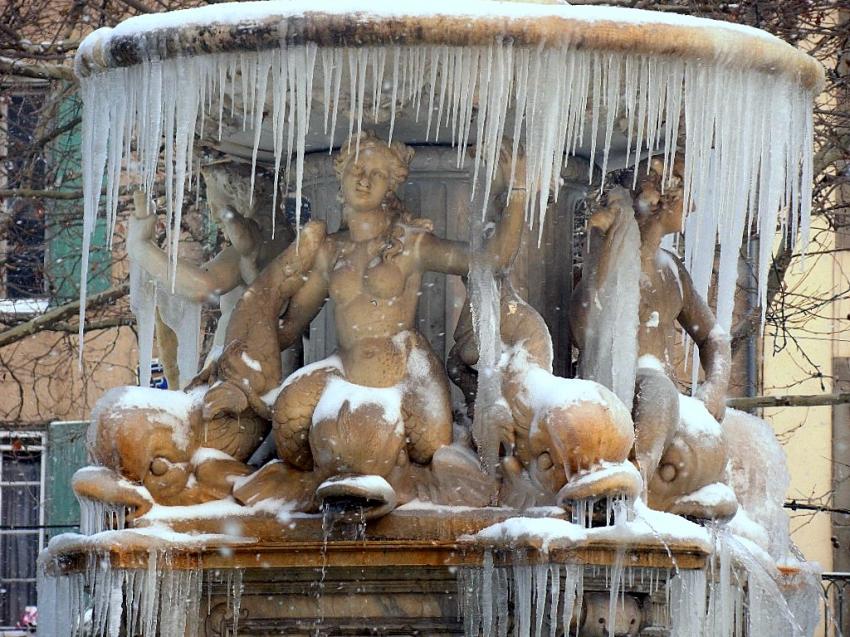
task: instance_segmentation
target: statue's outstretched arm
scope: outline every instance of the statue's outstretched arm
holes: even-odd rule
[[[700,362],[705,374],[705,381],[699,388],[695,396],[703,401],[709,412],[720,422],[725,412],[725,403],[731,368],[731,351],[729,335],[717,323],[714,315],[709,306],[694,290],[691,278],[679,260],[674,258],[677,265],[683,297],[683,305],[677,320],[691,337],[699,350]]]
[[[183,259],[178,259],[175,283],[175,291],[177,295],[198,302],[207,302],[233,289],[242,282],[239,265],[240,253],[232,247],[227,247],[213,259],[202,266],[195,265]],[[127,244],[128,253],[157,281],[170,289],[170,266],[167,254],[152,241],[157,216],[150,210],[146,195],[138,190],[134,195],[135,210],[129,221]]]
[[[495,272],[499,273],[509,269],[513,263],[521,241],[526,203],[525,179],[526,161],[521,149],[516,159],[514,180],[509,192],[507,191],[510,178],[511,156],[510,144],[506,141],[500,152],[499,164],[493,186],[493,191],[505,193],[506,201],[500,220],[493,234],[486,242],[486,254]],[[442,272],[449,274],[465,275],[469,272],[470,248],[467,242],[446,240],[429,233],[422,236],[418,244],[418,259],[424,270]]]

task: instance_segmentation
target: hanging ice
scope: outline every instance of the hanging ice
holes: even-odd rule
[[[120,164],[139,166],[144,187],[150,192],[160,170],[164,169],[172,272],[175,267],[185,185],[189,179],[198,115],[222,118],[225,97],[234,109],[241,102],[243,119],[254,129],[254,161],[268,95],[272,96],[275,167],[278,171],[284,156],[287,179],[293,150],[296,158],[292,189],[300,199],[306,141],[314,95],[314,68],[321,76],[331,146],[339,110],[347,104],[350,131],[362,130],[364,117],[378,110],[386,78],[390,83],[391,135],[400,108],[414,117],[424,106],[429,112],[419,122],[427,134],[435,138],[443,125],[451,129],[450,142],[459,146],[458,161],[463,164],[467,143],[477,138],[473,171],[491,178],[504,135],[524,145],[528,161],[529,218],[542,232],[549,191],[557,198],[557,182],[570,153],[589,138],[593,162],[606,166],[614,127],[621,113],[626,121],[630,160],[635,163],[648,151],[662,154],[669,175],[682,120],[685,128],[685,197],[694,217],[686,229],[687,262],[702,295],[714,260],[713,241],[720,242],[719,324],[729,327],[738,250],[750,219],[768,236],[781,223],[792,240],[798,233],[805,244],[809,227],[812,149],[811,90],[785,76],[686,59],[580,50],[563,46],[519,47],[508,41],[496,41],[486,46],[404,45],[320,49],[314,44],[282,46],[276,51],[221,53],[175,59],[152,58],[131,68],[113,68],[81,78],[84,107],[83,165],[84,179],[84,253],[88,249],[100,201],[101,177],[107,167],[107,220],[114,225]],[[765,299],[771,242],[762,240],[759,255],[759,294]],[[485,196],[491,179],[484,180]]]
[[[636,369],[641,267],[640,258],[640,234],[633,210],[628,202],[628,193],[622,189],[622,198],[609,233],[616,233],[613,245],[617,246],[617,254],[605,259],[600,250],[586,256],[586,263],[596,265],[588,270],[591,277],[599,280],[588,281],[588,289],[597,290],[589,303],[585,342],[581,362],[580,377],[598,382],[612,390],[627,406],[633,403]],[[618,193],[612,192],[611,199]]]

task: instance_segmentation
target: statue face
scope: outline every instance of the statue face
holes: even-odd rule
[[[660,223],[664,234],[676,233],[682,231],[683,217],[683,194],[681,180],[678,176],[674,175],[662,193],[656,176],[648,177],[639,183],[636,201],[637,218],[639,225]]]
[[[354,210],[364,212],[379,209],[387,193],[391,188],[391,173],[392,161],[385,152],[370,148],[362,148],[356,161],[352,159],[346,166],[341,177],[342,192],[345,204]]]
[[[661,214],[663,218],[666,234],[681,232],[683,224],[683,197],[681,187],[670,187],[661,197]]]

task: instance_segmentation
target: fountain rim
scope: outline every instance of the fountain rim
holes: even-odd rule
[[[468,2],[463,8],[451,7],[449,0],[437,2],[436,10],[418,12],[408,8],[379,12],[345,9],[349,2],[310,10],[306,4],[291,0],[286,2],[230,3],[129,19],[114,28],[101,28],[89,35],[78,49],[74,70],[81,79],[110,69],[134,66],[153,59],[165,60],[212,54],[261,51],[310,43],[323,47],[349,47],[414,45],[479,46],[509,42],[515,46],[553,48],[689,59],[697,62],[745,70],[753,70],[794,80],[810,91],[821,91],[824,85],[824,69],[817,60],[776,37],[759,30],[703,18],[673,19],[668,15],[650,11],[577,6],[525,4],[487,0]],[[228,6],[241,8],[239,20],[226,19]],[[248,5],[265,5],[261,11]],[[469,7],[482,9],[477,14]]]

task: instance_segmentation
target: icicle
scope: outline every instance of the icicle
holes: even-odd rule
[[[436,125],[434,135],[434,141],[438,143],[441,123],[446,101],[446,91],[449,84],[449,78],[454,70],[455,66],[453,63],[455,56],[448,47],[442,47],[444,55],[440,77],[440,87]],[[428,126],[430,129],[430,118],[432,113],[429,107],[429,121]]]
[[[287,74],[286,51],[280,50],[273,60],[271,70],[273,82],[278,88],[272,90],[272,129],[274,164],[273,175],[273,201],[271,217],[272,223],[272,240],[276,237],[276,222],[278,206],[280,168],[283,150],[283,134],[286,111],[286,96],[285,89],[287,85],[286,72]],[[327,129],[327,119],[328,107],[326,94],[325,115],[325,125]]]
[[[473,327],[479,351],[477,385],[473,423],[473,433],[482,463],[487,472],[494,473],[498,467],[499,435],[498,429],[490,426],[489,418],[495,409],[506,408],[501,390],[501,375],[497,364],[501,355],[500,320],[500,286],[495,277],[492,265],[488,261],[485,254],[485,225],[479,215],[474,212],[470,216],[470,236],[471,256],[468,283]]]
[[[493,628],[493,608],[496,601],[494,598],[494,568],[492,551],[486,550],[483,558],[482,579],[480,590],[481,605],[482,611],[482,634],[488,636],[492,634]]]
[[[534,564],[533,569],[534,597],[534,608],[535,612],[534,633],[534,637],[542,637],[547,599],[547,585],[549,574],[549,565],[544,563],[542,564]]]
[[[163,322],[177,335],[177,359],[180,378],[179,382],[180,388],[184,387],[197,375],[200,350],[199,342],[201,327],[201,304],[160,289],[157,292],[157,305]]]
[[[568,564],[565,568],[564,596],[562,620],[565,636],[569,636],[571,623],[573,617],[577,617],[577,622],[580,621],[581,615],[583,596],[583,566],[580,565]]]
[[[595,280],[597,273],[594,268],[588,268],[589,288],[595,291],[589,310],[587,329],[579,373],[580,377],[598,382],[612,390],[627,405],[631,405],[633,400],[637,358],[637,328],[641,270],[640,257],[640,233],[631,208],[626,200],[618,213],[625,218],[614,223],[624,224],[622,248],[614,261],[610,261],[603,280]],[[590,253],[587,264],[597,261],[598,256]]]
[[[393,74],[391,96],[391,114],[388,138],[388,143],[391,144],[394,130],[397,107],[397,102],[399,77],[399,73],[401,53],[401,48],[395,45],[393,52]]]
[[[558,613],[560,598],[560,566],[556,563],[549,564],[550,588],[549,611],[549,637],[555,637],[558,625]],[[565,634],[568,627],[565,627]]]
[[[255,181],[257,159],[262,130],[262,126],[265,107],[268,81],[273,59],[271,53],[267,52],[261,52],[257,69],[256,93],[255,102],[260,106],[255,109],[253,124],[254,135],[253,140],[251,163],[251,177],[250,184],[249,205],[253,203],[253,196]],[[274,211],[271,216],[274,218]]]
[[[618,548],[616,552],[614,563],[611,568],[610,573],[609,603],[607,623],[609,632],[614,632],[616,627],[616,620],[617,604],[620,598],[620,592],[623,581],[624,561],[625,555],[622,548]]]
[[[352,112],[356,111],[357,133],[357,138],[355,152],[355,157],[359,157],[359,152],[360,136],[362,132],[362,127],[366,89],[367,84],[366,80],[368,65],[369,49],[365,48],[359,48],[357,52],[356,92],[352,91],[352,99],[356,99],[353,105]],[[356,105],[356,110],[353,106]]]
[[[675,577],[668,581],[668,589],[670,593],[669,607],[672,620],[671,637],[690,637],[702,635],[705,616],[706,586],[706,571],[699,569],[693,570],[680,570]]]
[[[504,131],[508,103],[516,110],[513,141],[524,138],[528,166],[526,184],[541,232],[549,187],[556,182],[569,152],[589,141],[592,172],[599,151],[603,171],[608,162],[613,126],[623,99],[626,120],[627,156],[637,163],[645,150],[663,152],[665,181],[672,174],[680,121],[684,117],[686,134],[684,196],[690,220],[684,241],[690,266],[703,283],[715,257],[711,249],[714,235],[719,239],[721,280],[717,306],[722,326],[728,322],[736,250],[750,226],[742,217],[748,215],[766,237],[773,234],[783,208],[789,208],[780,225],[805,248],[810,225],[812,174],[812,94],[790,78],[696,61],[571,49],[567,47],[518,47],[507,41],[480,47],[406,46],[321,49],[324,127],[333,146],[341,91],[348,93],[350,133],[360,129],[368,91],[374,114],[379,110],[387,55],[392,55],[390,135],[394,135],[398,109],[410,104],[413,118],[423,99],[427,99],[426,137],[437,139],[444,121],[458,147],[458,165],[462,167],[469,138],[477,132],[474,172],[486,165],[491,178]],[[176,264],[184,182],[191,182],[196,119],[217,108],[221,136],[225,100],[254,132],[254,164],[267,91],[272,90],[275,103],[275,160],[279,166],[283,152],[283,121],[288,121],[286,178],[293,149],[296,163],[294,191],[300,194],[306,131],[310,118],[313,67],[319,50],[313,43],[273,51],[225,53],[162,61],[154,57],[127,69],[112,69],[81,79],[84,104],[83,163],[84,184],[83,269],[85,273],[105,170],[108,237],[114,228],[121,165],[138,167],[145,192],[152,193],[157,175],[165,168],[166,211],[172,278]],[[766,294],[771,241],[763,241],[758,257],[760,300]],[[81,314],[84,318],[86,281],[81,281]],[[743,109],[754,125],[740,129]],[[341,76],[347,60],[350,75],[346,83]],[[584,134],[589,110],[589,140]]]
[[[150,383],[155,321],[156,299],[156,284],[138,262],[130,258],[130,282],[129,286],[130,308],[136,320],[139,355],[139,386],[148,387]]]
[[[434,106],[434,99],[437,80],[437,76],[439,68],[437,61],[437,55],[434,54],[431,61],[430,68],[429,93],[427,115],[426,131],[425,138],[427,142],[430,138],[430,133],[433,116]],[[445,77],[445,72],[442,77]]]
[[[508,576],[507,569],[503,567],[496,570],[495,574],[496,576],[495,582],[496,592],[494,599],[496,604],[497,620],[497,627],[496,634],[500,637],[507,637],[508,628],[511,620],[508,612],[508,608],[510,593],[510,580]]]
[[[334,53],[333,102],[333,109],[330,136],[329,149],[333,149],[334,145],[335,132],[337,123],[338,110],[344,63],[343,51],[337,48]]]
[[[241,599],[243,591],[242,576],[242,569],[233,569],[233,576],[231,580],[231,587],[228,592],[229,598],[229,603],[231,607],[231,614],[233,618],[233,622],[232,633],[233,637],[237,637],[238,633],[238,623],[241,605]]]
[[[515,636],[520,637],[529,637],[531,629],[532,599],[532,567],[527,564],[526,557],[524,550],[516,549],[514,553],[514,564],[513,568],[514,582],[514,619],[516,623]]]
[[[302,184],[304,167],[305,147],[305,142],[308,130],[310,111],[310,105],[312,98],[312,80],[317,48],[313,43],[300,47],[296,55],[295,78],[297,90],[292,99],[296,102],[297,124],[295,208],[296,228],[300,233],[302,204]]]
[[[322,64],[323,96],[323,130],[324,134],[328,134],[328,129],[331,101],[331,91],[334,68],[334,59],[335,49],[322,48],[320,52]]]
[[[199,73],[196,64],[190,64],[189,78],[181,78],[178,69],[174,68],[175,87],[176,91],[178,81],[182,81],[182,86],[179,91],[175,106],[175,122],[174,181],[173,221],[171,227],[171,244],[170,248],[171,268],[171,281],[172,293],[175,290],[179,240],[180,240],[184,192],[187,179],[187,169],[190,164],[199,105]],[[177,64],[173,60],[171,64]]]
[[[78,334],[79,366],[82,370],[83,359],[88,268],[90,246],[98,211],[102,177],[106,160],[108,137],[110,133],[108,111],[97,100],[103,95],[109,95],[108,77],[104,75],[88,77],[81,81],[81,90],[83,98],[82,168],[84,189],[84,210],[81,264],[79,329]]]

